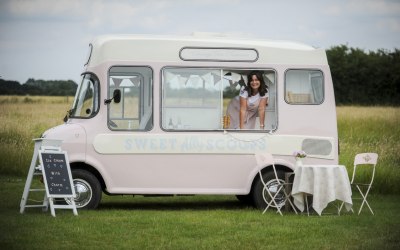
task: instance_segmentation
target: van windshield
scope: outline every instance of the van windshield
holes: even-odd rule
[[[70,117],[79,118],[90,118],[94,116],[98,112],[99,106],[99,98],[98,87],[99,83],[97,79],[93,74],[87,73],[82,76],[82,80],[77,89],[77,93],[76,93],[74,102],[70,113]]]

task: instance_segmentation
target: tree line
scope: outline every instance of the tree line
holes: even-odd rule
[[[336,105],[389,105],[400,106],[400,50],[396,49],[392,51],[381,50],[365,52],[366,51],[356,48],[352,48],[345,45],[341,45],[332,47],[326,51],[332,75],[336,101]],[[50,81],[30,79],[24,84],[20,84],[19,82],[0,79],[0,95],[52,95],[59,96],[74,95],[78,84],[71,80],[66,81],[54,80]]]
[[[360,49],[356,48],[350,48],[344,45],[333,47],[326,51],[331,71],[335,94],[336,104],[341,105],[389,105],[400,106],[400,50],[396,49],[392,52],[384,50],[371,51],[367,53]]]
[[[77,84],[71,80],[36,80],[30,77],[25,84],[21,84],[17,81],[7,80],[0,79],[0,95],[35,95],[58,96],[74,96],[77,88]]]

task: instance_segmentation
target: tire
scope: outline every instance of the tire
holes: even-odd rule
[[[85,170],[77,169],[72,169],[72,175],[76,196],[74,200],[77,208],[84,209],[95,209],[99,204],[101,200],[102,195],[102,191],[101,186],[97,178],[91,173]],[[67,201],[68,204],[68,200]]]
[[[267,203],[264,200],[263,196],[263,192],[268,201],[272,200],[266,190],[265,191],[263,186],[258,174],[255,183],[252,190],[252,197],[255,207],[263,211],[267,207]],[[270,193],[274,196],[277,190],[277,182],[273,170],[269,171],[263,172],[263,177],[264,181],[269,188]],[[283,190],[275,197],[275,201],[278,206],[282,208],[285,204],[286,199]],[[282,184],[284,181],[284,172],[278,169],[277,171],[278,178]],[[275,204],[271,204],[271,208],[276,208]]]

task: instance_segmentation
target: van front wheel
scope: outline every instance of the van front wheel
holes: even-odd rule
[[[96,209],[99,204],[101,200],[102,192],[101,186],[97,178],[91,173],[85,170],[77,169],[73,169],[72,171],[73,183],[76,195],[74,200],[77,208],[92,209]]]

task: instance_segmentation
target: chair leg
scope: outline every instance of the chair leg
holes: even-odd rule
[[[283,190],[285,198],[285,200],[287,200],[295,213],[298,214],[294,205],[290,199],[290,195],[286,193],[285,188],[284,190],[284,185],[280,185],[280,188],[279,188],[274,196],[270,193],[268,189],[267,190],[267,191],[271,198],[271,202],[269,202],[267,207],[264,211],[263,214],[268,209],[272,202],[273,203],[274,203],[277,208],[277,212],[279,212],[282,216],[281,208],[279,207],[278,206],[276,202],[275,203],[275,198],[280,191]],[[273,202],[272,201],[273,199]]]
[[[268,188],[264,187],[265,191],[266,189],[269,196],[271,199],[271,201],[268,201],[266,197],[265,197],[263,192],[262,196],[263,194],[263,198],[265,202],[267,205],[265,209],[263,210],[263,214],[267,211],[272,204],[273,203],[275,203],[276,208],[277,206],[277,205],[274,199],[274,195],[273,197],[272,195],[269,191]],[[276,212],[280,212],[279,210]]]
[[[309,215],[309,209],[307,195],[304,195],[306,206],[307,212],[308,217]]]
[[[367,200],[365,200],[365,204],[367,205],[369,209],[372,214],[373,216],[374,214],[374,213],[369,204]],[[358,214],[360,214],[361,210],[361,207],[360,210]]]
[[[341,215],[341,211],[344,204],[344,202],[340,202],[338,199],[335,203],[335,205],[338,211],[338,215],[340,216]]]
[[[342,210],[344,203],[343,201],[340,206],[338,212],[340,216],[341,209]]]
[[[277,185],[277,190],[275,194],[273,196],[263,181],[264,187],[264,188],[267,192],[269,196],[271,199],[271,201],[268,201],[265,196],[265,192],[264,190],[262,194],[264,200],[267,205],[263,212],[263,214],[267,211],[270,206],[275,205],[278,214],[279,213],[282,217],[283,215],[281,211],[281,207],[279,207],[275,200],[276,196],[283,190],[285,198],[285,202],[287,199],[292,208],[295,212],[297,214],[296,208],[290,199],[290,195],[285,191],[285,183],[280,183],[279,179],[277,178],[276,177]],[[260,174],[260,178],[262,178],[261,172]],[[276,176],[276,171],[275,174]]]
[[[295,213],[298,214],[298,212],[297,212],[295,207],[291,200],[290,201],[290,196],[286,196],[286,198],[290,204],[290,205]]]
[[[298,214],[294,205],[290,198],[291,196],[291,194],[288,194],[285,189],[284,187],[283,190],[285,197],[285,202],[286,204],[286,200],[287,200],[295,213]]]
[[[340,206],[339,211],[339,215],[344,205],[344,202],[342,202],[342,204]],[[353,208],[350,208],[350,211],[354,213],[354,212]]]
[[[359,216],[361,212],[364,204],[366,204],[372,214],[373,215],[374,215],[373,211],[370,206],[367,200],[365,199],[367,198],[363,198],[363,200],[358,213]]]
[[[280,208],[277,204],[275,200],[276,195],[279,193],[280,189],[278,189],[275,195],[272,195],[267,187],[264,187],[264,189],[266,189],[268,194],[271,198],[271,202],[267,202],[265,198],[264,199],[266,202],[268,204],[263,213],[265,213],[271,205],[272,202],[274,204],[276,208],[278,213],[282,216],[283,216],[282,211],[281,213]]]
[[[283,216],[282,212],[281,211],[281,207],[279,207],[275,200],[275,199],[278,194],[280,190],[279,188],[276,193],[274,193],[276,194],[272,196],[272,195],[269,191],[268,189],[268,193],[270,194],[270,197],[272,197],[271,201],[273,201],[269,204],[273,203],[274,203],[274,204],[276,208],[278,213],[282,216]]]
[[[359,210],[358,214],[359,216],[361,212],[364,205],[365,204],[367,205],[369,209],[373,216],[374,214],[367,200],[367,197],[370,189],[370,185],[365,194],[363,194],[362,190],[361,192],[361,188],[357,185],[356,186],[360,193],[363,199],[362,203]]]

